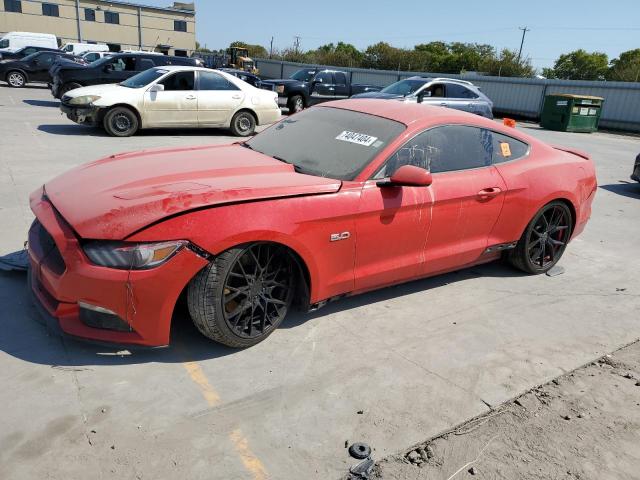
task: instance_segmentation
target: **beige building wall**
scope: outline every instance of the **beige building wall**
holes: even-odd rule
[[[195,48],[195,12],[168,9],[141,7],[131,4],[97,0],[79,0],[80,28],[83,41],[120,45],[122,49],[137,49],[165,51],[173,55],[177,49],[191,54]],[[78,25],[75,0],[51,0],[45,3],[58,4],[59,17],[42,16],[42,2],[34,0],[21,0],[22,13],[4,12],[4,2],[0,0],[0,33],[12,31],[23,31],[54,34],[59,38],[61,43],[78,42]],[[104,23],[105,11],[119,14],[119,24]],[[177,20],[186,22],[187,32],[175,31],[173,22]],[[85,7],[95,10],[95,22],[85,20]]]

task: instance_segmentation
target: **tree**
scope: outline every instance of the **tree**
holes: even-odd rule
[[[332,43],[321,46],[314,51],[307,52],[310,62],[325,65],[344,66],[357,67],[361,65],[363,55],[356,47],[351,44],[340,42],[336,46]]]
[[[619,81],[636,82],[640,81],[640,49],[634,49],[621,53],[618,58],[611,60],[610,67],[607,75],[607,79],[615,81]]]
[[[608,72],[608,58],[605,53],[595,52],[590,53],[582,49],[580,49],[569,53],[561,55],[556,61],[554,65],[553,72],[555,78],[577,80],[604,80]]]
[[[244,42],[240,41],[235,41],[230,44],[230,48],[231,47],[247,48],[249,57],[254,58],[267,58],[268,54],[267,50],[261,45],[248,44]]]
[[[535,69],[531,66],[530,59],[518,59],[518,52],[507,49],[503,49],[498,57],[494,56],[486,59],[480,64],[480,70],[494,76],[511,77],[532,77],[535,73]]]

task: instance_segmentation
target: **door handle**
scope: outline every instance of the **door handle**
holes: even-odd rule
[[[233,94],[232,99],[241,99],[242,97],[241,95],[237,94],[235,95],[234,96]]]
[[[448,104],[446,102],[442,102],[441,101],[440,106],[446,107]]]
[[[501,193],[501,189],[498,187],[490,187],[479,191],[477,194],[478,199],[481,200],[488,200],[497,196]]]
[[[190,95],[185,98],[188,100],[195,100],[196,98],[196,96],[192,95]]]
[[[329,86],[328,90],[332,91],[336,89],[334,87],[330,87]]]

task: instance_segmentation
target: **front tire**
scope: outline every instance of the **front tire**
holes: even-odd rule
[[[15,88],[20,88],[24,87],[27,82],[26,76],[22,73],[18,71],[10,71],[6,76],[6,81],[10,87]]]
[[[563,201],[553,201],[542,208],[534,217],[528,225],[516,246],[511,252],[508,259],[513,266],[527,273],[534,274],[540,274],[545,273],[553,267],[560,259],[565,250],[572,233],[573,218],[572,213],[568,206]]]
[[[108,111],[104,118],[103,123],[104,128],[109,135],[117,137],[128,137],[134,135],[137,131],[139,127],[139,123],[137,115],[130,109],[126,107],[115,107]]]
[[[260,242],[237,248],[233,248],[219,255],[193,278],[189,285],[187,298],[189,311],[194,324],[204,336],[230,347],[241,348],[252,346],[266,339],[281,323],[290,309],[292,302],[295,284],[293,259],[285,248],[279,245]]]
[[[247,111],[242,111],[236,113],[232,118],[230,127],[231,131],[234,136],[246,137],[254,134],[256,126],[256,119],[253,114]]]
[[[63,86],[60,91],[60,98],[70,91],[82,87],[80,84],[72,82],[64,85]]]
[[[289,113],[297,113],[303,110],[305,107],[304,98],[300,95],[295,95],[290,97],[287,103],[287,106],[289,110]]]

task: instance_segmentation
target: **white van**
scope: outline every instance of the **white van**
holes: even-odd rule
[[[15,51],[24,47],[31,46],[44,47],[54,49],[58,49],[57,37],[52,34],[25,32],[9,32],[0,38],[0,50]]]
[[[61,49],[66,53],[77,55],[87,52],[107,52],[110,50],[106,44],[72,43],[74,42],[70,42],[65,44]]]

